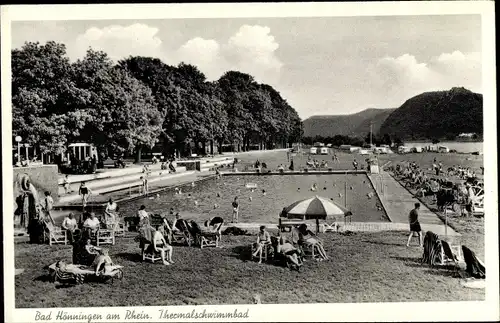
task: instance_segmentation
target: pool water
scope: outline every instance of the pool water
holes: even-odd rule
[[[231,203],[237,195],[240,207],[239,222],[277,223],[279,214],[283,208],[298,200],[305,199],[317,195],[330,199],[339,204],[344,206],[344,183],[347,182],[347,207],[353,213],[352,221],[363,222],[388,222],[387,217],[366,175],[334,175],[237,175],[225,176],[218,180],[212,179],[180,187],[182,194],[178,194],[172,189],[147,198],[121,203],[120,207],[121,213],[128,217],[135,214],[141,205],[145,205],[148,213],[168,213],[170,208],[174,208],[175,212],[180,212],[182,218],[203,221],[214,216],[220,216],[227,222],[231,221],[232,213]],[[254,192],[245,187],[247,183],[255,183],[257,187]],[[319,189],[314,193],[310,189],[315,182]],[[367,195],[371,191],[373,195],[370,199]],[[266,195],[261,191],[265,189]],[[337,220],[343,221],[341,217]]]

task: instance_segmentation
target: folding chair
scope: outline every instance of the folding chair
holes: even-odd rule
[[[157,252],[149,250],[148,245],[145,245],[142,251],[142,257],[143,261],[149,260],[150,261],[153,263],[156,261],[160,261],[162,260],[161,255]]]
[[[454,272],[459,272],[460,268],[459,264],[460,262],[464,262],[461,254],[461,250],[460,246],[450,246],[448,242],[443,240],[441,240],[442,249],[441,254],[441,261],[440,265],[442,266],[446,266],[451,264],[453,267]]]
[[[269,243],[264,245],[262,251],[262,260],[266,262],[274,256],[274,250],[272,244]],[[252,259],[256,258],[260,258],[257,256],[253,256],[257,249],[257,244],[255,243],[254,242],[251,246],[251,251]]]
[[[101,229],[97,231],[96,241],[97,239],[97,246],[107,244],[115,245],[115,239],[114,230],[102,229]]]
[[[329,225],[329,224],[325,222],[323,225],[323,228],[324,226],[323,232],[337,232],[339,228],[339,224],[338,224],[335,222]]]
[[[49,240],[49,245],[56,244],[62,244],[66,245],[67,243],[67,235],[66,230],[65,230],[61,228],[56,228],[51,222],[47,222],[45,223],[46,229],[44,232],[44,239],[45,241]]]
[[[198,234],[198,240],[201,250],[205,247],[219,247],[219,243],[221,239],[222,233],[221,234],[222,223],[221,223],[213,230],[215,231],[203,231]]]

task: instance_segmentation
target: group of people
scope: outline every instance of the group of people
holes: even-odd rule
[[[263,253],[267,247],[268,253],[272,255],[281,255],[298,270],[303,264],[304,252],[304,248],[310,248],[317,253],[319,260],[324,260],[329,258],[324,249],[322,241],[311,231],[306,227],[308,226],[304,223],[295,228],[298,240],[295,245],[293,239],[288,239],[280,234],[282,233],[278,231],[278,235],[274,237],[267,231],[265,226],[261,226],[257,235],[257,241],[254,243],[252,257],[259,257],[259,263],[262,263]]]
[[[220,228],[225,221],[220,217],[213,217],[203,223],[203,227],[199,227],[195,221],[188,222],[180,217],[179,212],[175,212],[171,207],[168,214],[161,215],[161,223],[153,224],[145,206],[142,204],[137,214],[139,221],[138,229],[139,233],[138,238],[142,252],[146,254],[159,254],[164,264],[169,265],[174,263],[172,259],[173,251],[172,242],[175,235],[179,235],[187,239],[199,233],[208,232],[218,234],[220,240]],[[172,222],[168,219],[174,218]]]
[[[422,197],[430,195],[434,197],[439,206],[443,203],[454,202],[465,205],[468,214],[473,212],[473,206],[478,197],[474,188],[481,186],[474,172],[467,171],[468,168],[453,166],[448,168],[447,172],[442,172],[443,166],[442,162],[437,162],[435,158],[432,165],[436,175],[448,175],[445,177],[429,177],[425,170],[421,168],[414,162],[408,162],[396,165],[395,174],[405,182],[405,186],[415,189],[416,195]],[[464,184],[449,180],[448,176],[450,177],[454,176],[461,180],[465,180]],[[447,199],[441,203],[440,199]]]
[[[328,162],[325,160],[323,160],[319,161],[315,159],[311,159],[311,158],[309,155],[307,162],[306,160],[306,164],[308,167],[315,168],[328,168]]]

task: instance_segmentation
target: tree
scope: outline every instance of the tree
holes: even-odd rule
[[[234,71],[229,71],[224,74],[217,82],[222,94],[221,100],[225,105],[228,117],[228,130],[229,136],[228,141],[234,144],[238,144],[238,151],[243,143],[243,149],[248,148],[249,138],[249,134],[256,129],[256,121],[249,109],[249,96],[248,91],[256,86],[253,77],[247,74]]]
[[[12,50],[11,66],[12,70],[12,106],[13,128],[16,135],[20,135],[24,141],[38,148],[41,153],[53,152],[60,153],[64,151],[70,129],[65,125],[68,118],[67,113],[71,111],[71,107],[67,105],[66,97],[77,90],[71,80],[71,66],[69,60],[66,56],[66,50],[65,45],[50,41],[44,45],[27,41],[21,49]]]
[[[389,146],[392,146],[392,142],[391,138],[389,134],[386,133],[382,136],[381,143]]]
[[[404,143],[401,138],[397,137],[394,140],[394,145],[397,147],[404,146]]]
[[[441,141],[439,139],[435,138],[432,139],[432,144],[437,144]]]
[[[74,64],[74,79],[79,88],[89,94],[89,100],[82,101],[77,97],[73,100],[87,118],[87,122],[83,127],[80,137],[117,154],[130,153],[136,153],[136,162],[140,162],[140,156],[143,147],[151,147],[155,144],[160,133],[163,116],[159,111],[150,88],[130,75],[127,71],[119,66],[115,66],[105,53],[89,49],[86,56]]]

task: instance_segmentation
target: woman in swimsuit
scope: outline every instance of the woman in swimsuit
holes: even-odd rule
[[[266,227],[265,226],[261,226],[259,232],[257,236],[257,241],[255,245],[256,247],[256,251],[252,254],[254,258],[255,257],[259,256],[259,263],[263,262],[262,261],[262,257],[263,249],[264,248],[268,247],[271,243],[271,238],[269,232],[266,231]]]
[[[322,259],[328,259],[326,252],[323,247],[322,243],[314,234],[314,233],[307,229],[307,225],[305,224],[301,224],[298,229],[299,233],[299,242],[298,240],[299,245],[307,245],[311,246],[317,250]]]

